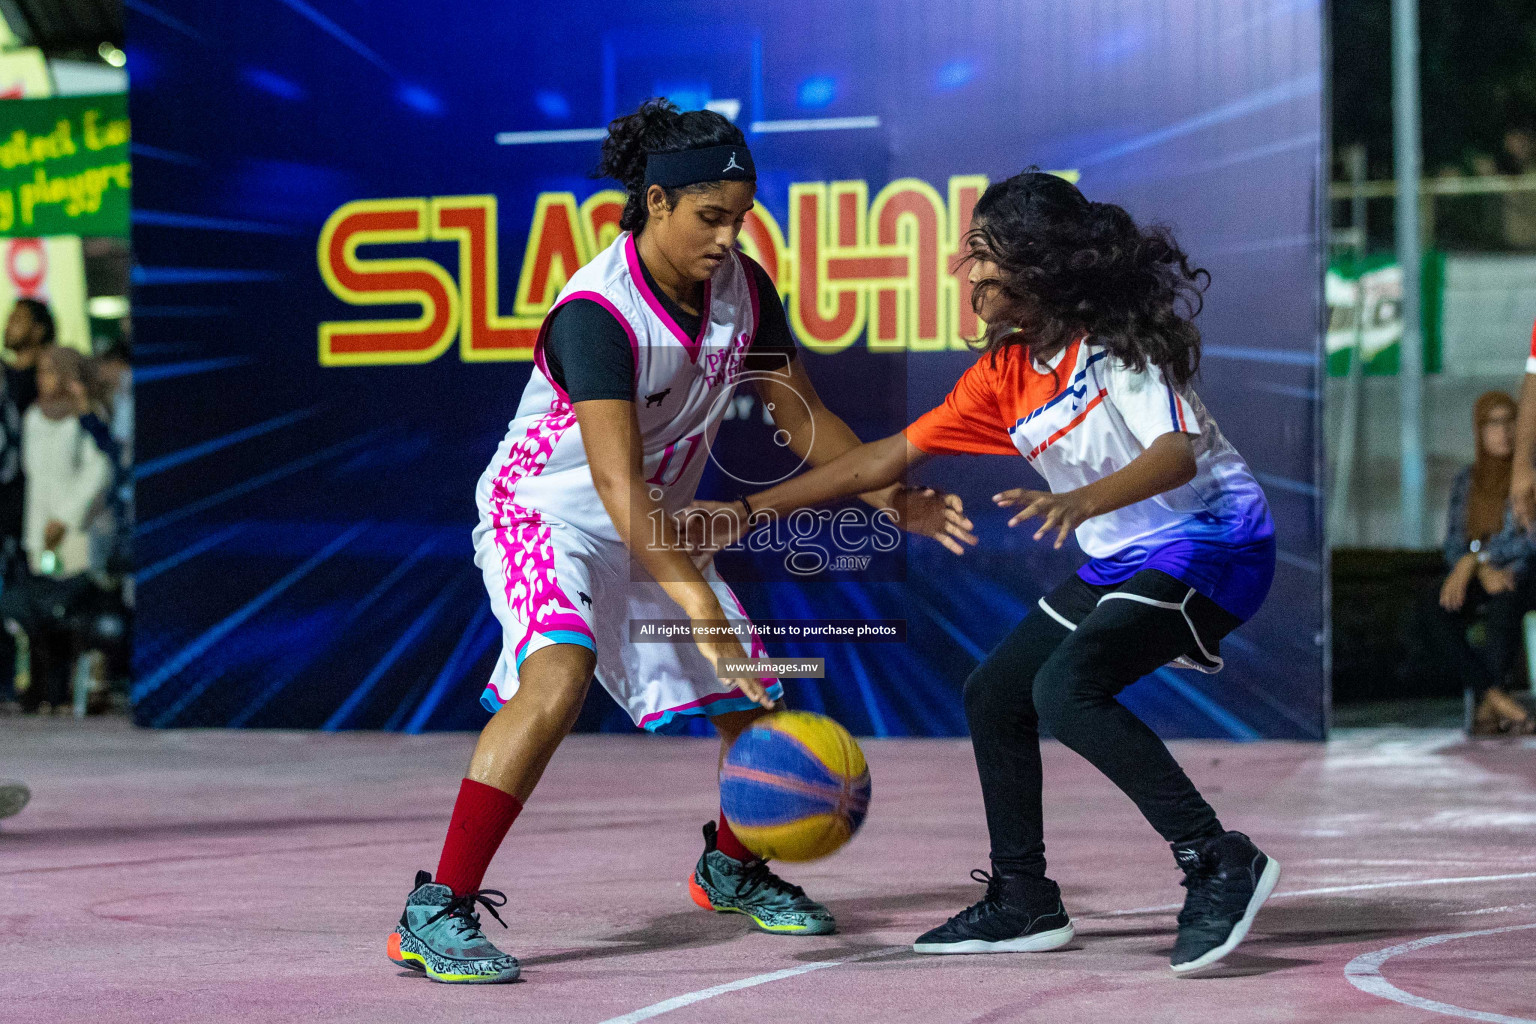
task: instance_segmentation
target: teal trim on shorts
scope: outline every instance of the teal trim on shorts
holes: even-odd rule
[[[716,701],[704,706],[669,710],[653,723],[643,726],[644,730],[657,734],[665,734],[673,727],[680,726],[685,718],[701,716],[713,717],[720,714],[762,708],[757,702],[747,697],[738,697]],[[776,682],[766,689],[768,694],[775,702],[783,698],[783,688],[781,683]]]
[[[548,640],[553,644],[572,644],[583,647],[595,653],[595,646],[592,638],[582,633],[572,630],[553,630],[546,632],[536,634]],[[523,662],[529,653],[530,644],[525,646],[522,653],[516,659],[516,667],[520,671]]]
[[[548,639],[554,644],[571,644],[583,647],[596,653],[593,640],[585,634],[571,630],[553,630],[548,632],[537,634]],[[487,711],[493,714],[499,711],[506,703],[499,700],[494,689],[489,684],[483,689],[479,702]],[[526,646],[523,654],[516,659],[517,668],[520,670],[528,651]]]

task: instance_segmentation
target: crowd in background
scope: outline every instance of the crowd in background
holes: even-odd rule
[[[90,358],[56,342],[53,316],[44,302],[22,298],[9,313],[4,332],[5,364],[0,395],[0,638],[0,705],[40,713],[94,710],[110,700],[112,682],[127,677],[126,636],[131,604],[132,476],[133,405],[129,349],[123,342],[110,343]]]
[[[1483,252],[1536,252],[1536,190],[1526,189],[1440,197],[1434,207],[1436,245],[1442,248]],[[1536,131],[1521,126],[1506,131],[1501,153],[1469,152],[1461,161],[1437,166],[1433,176],[1442,179],[1472,177],[1525,176],[1536,174]]]

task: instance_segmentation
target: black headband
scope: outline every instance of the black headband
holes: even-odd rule
[[[659,185],[665,188],[673,188],[705,182],[728,180],[756,180],[755,168],[749,149],[743,144],[728,144],[717,146],[673,152],[648,154],[646,163],[645,186]]]

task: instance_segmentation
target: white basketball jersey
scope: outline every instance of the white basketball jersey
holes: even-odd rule
[[[699,335],[690,339],[672,319],[644,280],[633,236],[626,231],[592,261],[577,271],[560,293],[552,310],[578,297],[598,302],[618,319],[628,333],[635,361],[635,402],[642,439],[645,480],[667,512],[680,511],[692,501],[707,459],[708,435],[724,414],[760,320],[755,277],[742,254],[731,252],[705,285]],[[563,523],[601,538],[620,539],[596,492],[578,424],[567,395],[550,377],[542,350],[548,318],[535,347],[535,367],[506,435],[476,487],[481,521],[495,528],[533,519]]]

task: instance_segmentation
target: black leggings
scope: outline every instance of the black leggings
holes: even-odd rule
[[[1151,825],[1170,843],[1188,842],[1223,832],[1217,818],[1156,734],[1114,698],[1125,687],[1180,656],[1219,668],[1218,642],[1241,621],[1175,578],[1157,570],[1143,570],[1116,587],[1090,585],[1074,575],[1045,598],[966,680],[964,697],[986,808],[994,872],[1045,876],[1039,737],[1040,726],[1095,766],[1133,800]]]
[[[1454,612],[1447,611],[1438,604],[1439,588],[1429,595],[1423,615],[1426,635],[1444,666],[1480,701],[1490,688],[1505,688],[1522,652],[1523,615],[1536,607],[1536,573],[1526,573],[1517,577],[1517,589],[1496,595],[1489,595],[1475,578],[1469,585],[1462,608]],[[1486,623],[1486,638],[1481,650],[1474,649],[1468,641],[1468,630],[1481,615]]]

